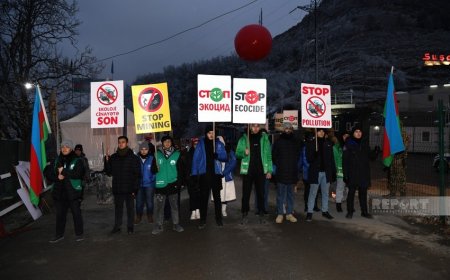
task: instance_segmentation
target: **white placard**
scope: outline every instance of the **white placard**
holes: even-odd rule
[[[198,122],[231,122],[231,76],[219,75],[208,75],[198,74]]]
[[[301,123],[302,127],[313,128],[332,128],[331,111],[331,92],[330,85],[326,85],[310,84],[302,83],[300,92],[301,96]]]
[[[106,81],[102,82],[91,82],[91,128],[104,128],[123,127],[124,123],[124,90],[123,81]]]
[[[257,79],[237,78],[233,78],[233,123],[249,123],[266,124],[266,117],[267,87],[267,83],[266,79]]]
[[[298,111],[296,110],[284,110],[283,113],[283,124],[288,123],[290,123],[293,127],[294,130],[298,130]]]

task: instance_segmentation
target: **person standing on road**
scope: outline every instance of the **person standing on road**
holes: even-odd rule
[[[291,123],[287,123],[283,124],[284,130],[279,139],[274,144],[272,154],[273,162],[276,168],[277,192],[277,212],[276,223],[282,223],[284,216],[284,204],[286,207],[286,220],[293,222],[297,222],[296,217],[292,214],[294,209],[294,186],[298,180],[298,166],[297,164],[300,157],[300,143],[294,136],[293,131],[293,127]]]
[[[84,169],[82,160],[74,153],[72,140],[65,140],[61,142],[60,154],[53,163],[47,166],[44,171],[45,176],[49,181],[53,183],[52,196],[54,200],[56,211],[56,224],[55,237],[49,241],[51,243],[55,243],[64,239],[67,212],[70,207],[73,219],[76,237],[76,241],[83,241],[83,223],[80,205],[82,200],[82,181],[85,170]]]
[[[192,163],[194,155],[195,149],[198,144],[199,139],[196,137],[191,138],[191,146],[187,154],[187,172],[189,172],[187,185],[189,197],[189,204],[191,215],[189,220],[196,220],[200,219],[200,189],[198,180],[198,176],[191,176]]]
[[[182,161],[180,151],[175,149],[173,145],[173,140],[170,136],[166,135],[161,138],[162,148],[157,150],[155,164],[152,164],[152,170],[156,175],[155,202],[155,222],[152,234],[157,235],[163,232],[164,212],[165,203],[167,196],[171,210],[171,216],[173,224],[173,230],[177,232],[183,232],[184,230],[179,221],[178,194],[180,189],[184,184],[184,175],[185,173],[183,159]]]
[[[332,181],[333,173],[336,173],[333,152],[333,144],[325,137],[326,133],[325,128],[317,128],[316,136],[316,140],[307,143],[306,150],[306,156],[309,164],[308,179],[310,186],[310,191],[308,199],[308,211],[306,221],[310,222],[312,219],[314,204],[310,202],[314,201],[319,188],[320,186],[321,192],[322,202],[321,204],[322,216],[328,219],[333,219],[333,218],[328,211],[328,206],[329,202],[328,199],[330,182]]]
[[[272,178],[272,162],[271,145],[267,133],[261,131],[261,125],[257,124],[250,124],[250,135],[243,135],[239,140],[237,145],[236,154],[237,159],[241,159],[241,163],[240,172],[243,176],[243,181],[242,214],[242,224],[246,224],[248,221],[249,203],[253,184],[255,185],[258,202],[258,211],[260,218],[260,223],[265,223],[263,218],[266,210],[264,203],[264,188],[265,180]]]
[[[125,136],[118,136],[118,147],[116,152],[110,156],[106,154],[105,163],[105,172],[110,176],[112,176],[112,191],[114,196],[115,212],[115,219],[114,226],[111,232],[112,234],[120,232],[122,223],[123,209],[123,204],[126,203],[127,215],[127,230],[128,234],[134,233],[134,198],[139,188],[141,177],[141,166],[139,157],[135,155],[128,145],[128,138]]]
[[[154,145],[144,140],[139,147],[139,151],[138,155],[140,159],[142,177],[140,187],[136,197],[136,211],[135,226],[141,222],[144,211],[144,206],[146,207],[147,219],[148,223],[153,223],[153,205],[155,186],[155,176],[151,170],[152,165],[154,162]]]
[[[370,150],[367,144],[363,141],[362,134],[363,136],[362,129],[358,126],[354,126],[352,130],[350,138],[346,141],[343,152],[343,165],[344,181],[347,185],[349,189],[347,200],[347,213],[346,218],[350,219],[353,217],[354,207],[354,200],[356,189],[358,193],[361,211],[361,216],[367,218],[372,218],[372,215],[368,213],[367,196],[367,191],[371,184],[370,166],[369,157]]]
[[[206,221],[209,198],[211,190],[214,198],[215,214],[216,223],[219,227],[223,227],[220,191],[222,188],[222,166],[221,162],[225,162],[227,160],[227,156],[224,144],[215,137],[212,125],[208,125],[205,129],[205,136],[200,139],[194,153],[191,174],[193,176],[198,176],[198,178],[200,189],[200,218],[199,229],[203,229],[206,225]]]
[[[225,163],[221,163],[222,166],[223,178],[221,179],[222,183],[222,190],[220,191],[220,195],[222,203],[222,216],[227,217],[228,215],[226,211],[228,202],[236,200],[236,193],[234,181],[233,176],[233,172],[237,164],[236,156],[229,143],[225,144],[225,141],[222,136],[216,137],[224,144],[227,155],[227,160]]]

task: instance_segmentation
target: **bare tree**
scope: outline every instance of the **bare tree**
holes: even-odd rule
[[[81,22],[75,17],[78,10],[76,1],[70,2],[63,0],[0,0],[0,67],[0,138],[16,138],[27,140],[30,135],[30,129],[33,95],[26,91],[22,85],[27,82],[39,83],[43,91],[44,99],[49,92],[56,90],[58,94],[58,100],[65,99],[62,95],[70,93],[71,82],[74,77],[94,77],[103,65],[95,64],[96,60],[92,55],[92,50],[88,47],[82,50],[77,49],[77,28]],[[73,57],[65,57],[62,52],[69,53],[68,48],[74,53]]]

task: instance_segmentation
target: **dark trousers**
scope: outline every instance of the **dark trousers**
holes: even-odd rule
[[[263,215],[265,211],[264,194],[264,186],[266,178],[264,174],[253,174],[249,173],[249,174],[243,176],[243,190],[242,205],[241,212],[246,215],[250,210],[249,203],[253,184],[255,185],[255,189],[258,203],[257,204],[258,211],[257,212],[261,215]]]
[[[188,185],[189,203],[190,211],[193,211],[197,209],[200,209],[200,192],[199,188],[197,184],[190,184]]]
[[[352,186],[348,186],[349,190],[347,198],[347,211],[350,213],[354,212],[354,202],[356,190],[358,190],[360,207],[361,209],[361,213],[365,213],[364,214],[368,213],[367,198],[367,188]]]
[[[74,223],[75,234],[78,236],[83,234],[83,223],[80,206],[82,201],[78,200],[55,200],[56,216],[56,236],[58,237],[64,235],[66,222],[67,212],[70,207]]]
[[[120,228],[122,224],[123,209],[123,205],[125,201],[127,212],[127,226],[128,230],[133,228],[134,216],[134,198],[132,194],[115,194],[114,196],[115,210],[115,223],[114,228]]]
[[[304,180],[303,179],[303,183],[305,188],[304,194],[305,212],[307,211],[308,207],[308,201],[310,190],[310,186],[309,182],[308,182]],[[318,192],[315,198],[314,207],[315,208],[317,208],[317,201],[318,195],[320,191],[320,187],[318,191]]]
[[[213,177],[207,178],[206,176],[202,176],[200,180],[200,201],[199,199],[200,205],[200,221],[204,223],[206,222],[207,213],[210,194],[212,190],[213,200],[214,198],[215,217],[216,221],[222,221],[221,202],[220,192],[222,185],[221,177],[214,175]]]

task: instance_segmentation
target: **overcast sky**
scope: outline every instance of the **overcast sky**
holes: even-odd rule
[[[93,48],[94,54],[98,59],[102,59],[130,51],[166,38],[177,33],[201,24],[213,18],[252,2],[252,0],[121,0],[78,0],[79,8],[78,18],[83,22],[79,28],[79,47],[88,45]],[[258,23],[260,10],[263,9],[263,24],[271,33],[273,37],[287,30],[298,23],[306,12],[299,10],[288,13],[300,5],[310,4],[310,0],[257,0],[252,4],[240,10],[162,43],[147,47],[133,53],[107,60],[103,62],[106,66],[101,78],[111,77],[110,71],[111,61],[114,60],[114,80],[123,80],[130,85],[138,75],[142,75],[152,72],[161,72],[164,67],[234,53],[234,37],[241,28],[249,24]]]

